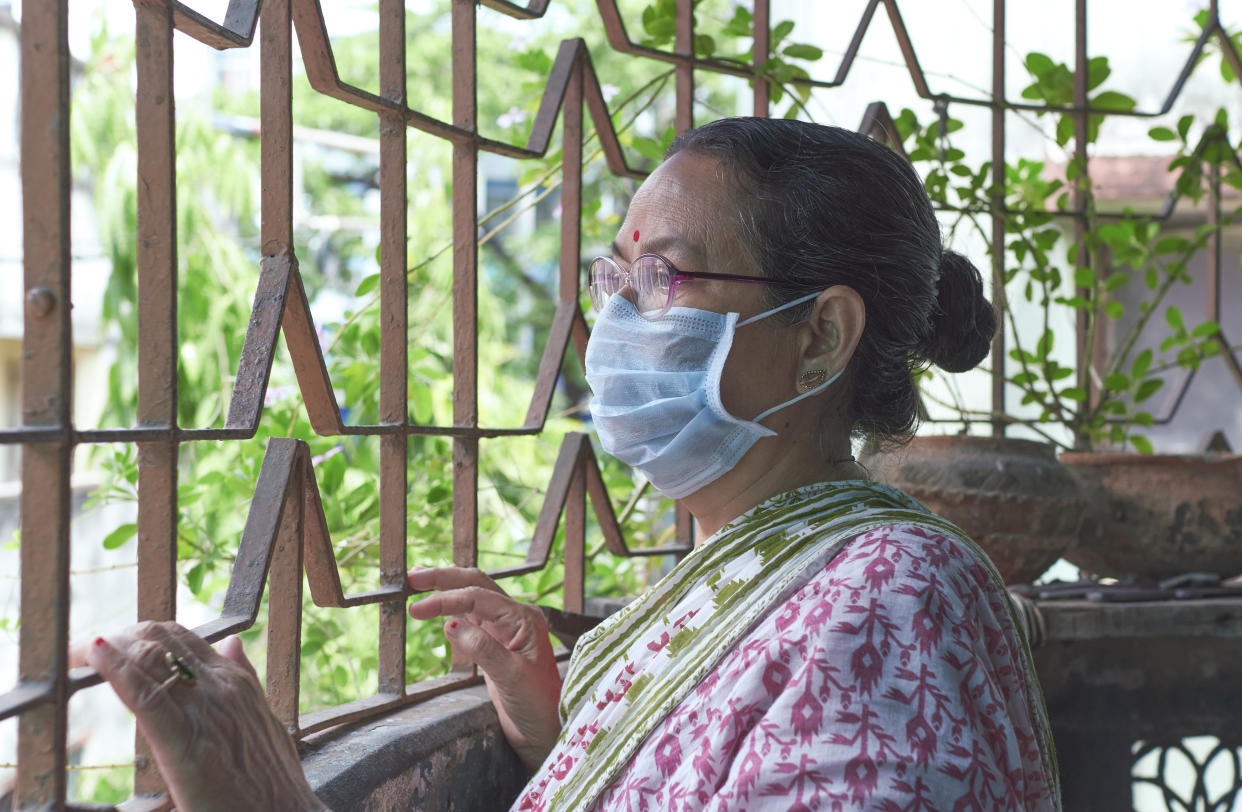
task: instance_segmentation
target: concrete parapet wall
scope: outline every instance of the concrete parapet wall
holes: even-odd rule
[[[362,725],[322,743],[312,744],[303,755],[303,766],[310,784],[324,803],[337,812],[360,810],[417,810],[453,812],[493,811],[506,809],[524,785],[529,775],[505,740],[497,716],[483,685],[454,691]]]

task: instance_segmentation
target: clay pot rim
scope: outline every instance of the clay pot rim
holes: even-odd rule
[[[1142,467],[1164,466],[1171,467],[1193,467],[1228,465],[1236,464],[1242,460],[1242,454],[1225,454],[1214,452],[1203,454],[1161,454],[1145,455],[1136,453],[1116,452],[1063,452],[1058,456],[1062,463],[1071,466],[1119,466]]]

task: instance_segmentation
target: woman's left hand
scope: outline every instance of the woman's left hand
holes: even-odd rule
[[[190,812],[260,810],[325,810],[306,782],[294,742],[268,705],[262,688],[236,637],[223,641],[219,653],[198,636],[174,622],[147,622],[70,649],[70,666],[90,665],[111,684],[120,699],[135,715],[139,729],[150,743],[157,765],[176,807]]]

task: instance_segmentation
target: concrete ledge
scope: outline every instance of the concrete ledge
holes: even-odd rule
[[[482,685],[454,691],[361,725],[333,739],[314,746],[302,756],[307,779],[321,800],[336,812],[359,810],[426,810],[452,812],[492,811],[506,809],[527,781],[528,774],[504,738],[497,716]]]

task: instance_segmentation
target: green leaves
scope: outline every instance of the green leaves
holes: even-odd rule
[[[660,163],[676,135],[675,128],[670,125],[660,135],[658,140],[641,136],[632,137],[631,144],[634,149],[654,163]]]
[[[1194,370],[1206,358],[1220,351],[1219,326],[1212,323],[1189,324],[1179,309],[1164,299],[1175,282],[1190,283],[1190,260],[1221,227],[1214,223],[1166,234],[1157,219],[1128,209],[1107,218],[1099,216],[1087,164],[1072,155],[1065,163],[1065,182],[1052,178],[1043,162],[1020,158],[1004,168],[1004,279],[1011,307],[1027,319],[1014,315],[1008,382],[1022,391],[1019,405],[1033,406],[1037,421],[1061,422],[1076,435],[1076,443],[1089,447],[1096,443],[1129,444],[1145,454],[1151,449],[1146,439],[1129,431],[1134,427],[1154,425],[1154,417],[1140,407],[1164,391],[1164,373],[1173,366]],[[1222,166],[1222,182],[1242,190],[1242,169],[1234,166],[1236,146],[1229,138],[1229,116],[1222,108],[1209,122],[1187,115],[1147,130],[1152,142],[1171,144],[1180,150],[1170,162],[1177,192],[1197,201],[1203,194],[1206,165]],[[944,141],[920,126],[914,113],[905,109],[894,121],[912,160],[932,163],[936,168],[926,174],[928,191],[939,204],[962,206],[952,198],[951,181],[969,176],[957,162],[941,167],[946,151]],[[1036,51],[1023,60],[1031,81],[1022,91],[1023,98],[1055,108],[1073,108],[1075,74],[1069,66]],[[1086,83],[1091,112],[1086,121],[1086,143],[1096,142],[1106,115],[1134,111],[1134,98],[1106,86],[1112,72],[1106,57],[1088,59]],[[1088,377],[1094,388],[1079,385],[1081,370],[1056,362],[1051,333],[1072,334],[1075,324],[1085,330],[1089,344],[1106,329],[1111,355]],[[1075,138],[1075,114],[1051,110],[1034,114],[1051,116],[1051,138],[1066,148]],[[1052,219],[1051,212],[1069,210],[1072,201],[1087,225],[1081,239],[1070,244],[1064,221]],[[1160,314],[1171,333],[1156,348],[1145,330]],[[980,211],[990,211],[990,200],[976,200]],[[1195,130],[1203,131],[1196,143],[1189,140]]]
[[[823,55],[823,50],[813,45],[795,43],[785,47],[782,52],[786,57],[814,61],[819,60]]]
[[[1205,321],[1191,330],[1190,335],[1195,338],[1207,338],[1216,336],[1220,331],[1220,325],[1214,321]]]
[[[1033,52],[1027,55],[1024,65],[1034,81],[1020,92],[1023,98],[1033,101],[1042,101],[1053,106],[1065,106],[1073,102],[1073,74],[1064,63],[1058,63],[1043,53]]]
[[[1136,105],[1135,100],[1127,95],[1114,91],[1104,91],[1090,99],[1090,106],[1095,109],[1113,112],[1126,112],[1134,109]]]
[[[722,30],[725,34],[736,38],[753,37],[753,14],[749,9],[741,5],[734,7],[734,12],[732,17]]]
[[[1152,378],[1143,381],[1137,386],[1133,399],[1135,403],[1142,403],[1147,400],[1162,388],[1165,380],[1157,378]]]
[[[1124,391],[1128,389],[1130,385],[1130,380],[1128,376],[1120,372],[1115,372],[1105,377],[1104,382],[1104,386],[1110,389],[1118,391]]]
[[[122,546],[130,539],[136,535],[136,525],[132,523],[127,523],[121,525],[110,533],[103,539],[102,544],[103,548],[107,550],[114,550]]]
[[[1058,108],[1071,107],[1074,103],[1074,73],[1065,63],[1057,62],[1045,54],[1034,52],[1028,54],[1024,64],[1033,81],[1020,94],[1028,100],[1043,102],[1049,106]],[[1088,98],[1088,104],[1093,110],[1109,112],[1126,112],[1135,108],[1135,99],[1117,91],[1106,90]],[[1089,59],[1087,69],[1087,88],[1089,92],[1101,86],[1111,73],[1107,57],[1098,56]],[[1066,146],[1074,136],[1074,118],[1068,114],[1058,114],[1055,130],[1055,139],[1059,146]],[[1089,144],[1096,141],[1104,117],[1098,113],[1088,116],[1086,139]],[[1036,115],[1045,115],[1043,110]]]
[[[648,38],[646,44],[650,47],[658,47],[669,43],[674,40],[676,32],[676,0],[656,0],[643,9],[641,19],[643,28]]]

